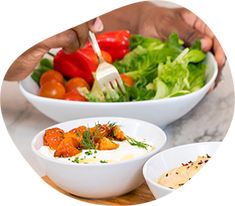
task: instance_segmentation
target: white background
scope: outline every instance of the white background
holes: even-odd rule
[[[1,82],[7,69],[14,60],[24,51],[36,43],[61,31],[79,24],[94,17],[118,7],[135,1],[127,0],[84,0],[56,1],[52,0],[48,1],[41,0],[35,1],[19,0],[8,0],[0,2],[0,72]],[[5,127],[2,116],[0,122],[1,126],[0,157],[0,205],[9,205],[40,206],[44,205],[69,206],[85,204],[61,194],[53,189],[42,181],[40,177],[36,174],[22,157],[11,140]],[[235,205],[234,195],[235,175],[234,163],[235,161],[235,143],[234,120],[230,129],[219,151],[203,170],[188,184],[170,195],[156,201],[156,205],[170,205],[170,203],[176,205]],[[231,0],[215,1],[205,0],[201,1],[195,0],[171,0],[191,10],[203,19],[209,26],[217,36],[225,51],[234,77],[235,60],[234,25],[235,14],[233,4]]]

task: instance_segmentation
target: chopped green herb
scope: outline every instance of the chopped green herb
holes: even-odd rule
[[[97,151],[97,150],[95,150],[94,152],[96,155]]]
[[[106,160],[100,160],[100,163],[108,163],[108,161]]]
[[[93,138],[91,133],[89,129],[89,128],[84,132],[83,137],[83,139],[82,144],[85,149],[95,149],[95,147],[94,138]]]
[[[92,155],[93,154],[91,150],[87,151],[84,153],[87,155]]]
[[[93,156],[93,158],[96,158],[96,156]]]
[[[147,151],[147,147],[150,146],[150,145],[140,141],[138,141],[130,137],[126,136],[126,139],[130,145],[139,147],[140,148],[146,149]]]
[[[74,163],[80,163],[80,159],[77,157],[73,160],[71,161]]]

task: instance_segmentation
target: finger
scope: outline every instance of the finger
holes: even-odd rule
[[[79,42],[79,48],[85,47],[83,46],[87,43],[88,39],[88,24],[86,23],[83,24],[78,26],[71,29],[76,33],[78,44]],[[67,49],[66,47],[65,49]]]
[[[181,39],[183,39],[186,45],[190,46],[191,45],[197,40],[200,40],[201,42],[201,46],[204,51],[209,51],[212,47],[212,42],[211,38],[210,38],[186,23],[184,21],[180,20],[172,27],[174,27],[172,31],[174,31],[178,33]]]
[[[200,18],[195,15],[195,14],[184,8],[179,8],[178,11],[180,15],[186,24],[189,25],[184,29],[191,30],[191,32],[196,31],[196,33],[194,33],[194,37],[190,37],[190,32],[188,32],[188,41],[186,36],[186,39],[187,43],[193,43],[192,40],[192,39],[196,38],[201,39],[201,44],[202,50],[207,51],[209,51],[212,47],[213,43],[212,39],[214,35],[212,32]]]
[[[220,70],[219,69],[218,74],[214,83],[214,88],[213,88],[214,90],[223,79],[222,70]]]
[[[213,49],[215,56],[216,60],[218,64],[218,68],[221,70],[223,67],[225,63],[226,59],[226,57],[222,47],[221,46],[219,42],[216,38],[213,39],[214,45]]]
[[[87,23],[84,23],[80,25],[67,30],[47,39],[40,43],[42,44],[50,49],[51,48],[63,48],[64,52],[67,53],[67,54],[76,52],[77,50],[78,49],[84,46],[87,41],[88,37],[88,27]]]
[[[64,52],[69,54],[70,53],[76,52],[77,50],[85,45],[88,39],[88,31],[89,27],[93,32],[99,32],[103,30],[103,24],[100,18],[99,17],[97,18],[92,20],[88,22],[72,28],[60,33],[41,42],[45,47],[48,47],[48,49],[53,48],[63,48]]]
[[[213,50],[218,66],[218,73],[217,77],[215,81],[215,87],[217,87],[217,86],[222,79],[223,81],[223,78],[222,71],[226,62],[226,57],[222,47],[221,46],[219,42],[215,36],[213,40],[214,44]]]
[[[10,67],[7,72],[4,78],[5,80],[12,81],[17,81],[22,80],[32,72],[37,65],[40,60],[45,54],[48,50],[47,48],[40,44],[38,44],[29,49],[17,58]]]
[[[187,9],[181,9],[181,13],[182,17],[187,24],[193,27],[202,33],[206,35],[212,39],[213,51],[215,56],[216,61],[218,65],[218,74],[215,81],[213,88],[217,87],[218,83],[221,81],[222,77],[222,70],[226,61],[226,58],[223,50],[221,46],[211,30],[209,28],[201,19]],[[207,42],[203,42],[204,40],[200,41],[202,42],[202,47],[204,47],[204,50],[210,51],[209,50],[209,45]],[[207,48],[205,49],[205,44]]]
[[[197,16],[195,14],[184,8],[179,9],[180,12],[182,17],[187,24],[192,27],[196,29],[201,32],[201,33],[206,35],[211,38],[215,37],[214,36],[213,32],[209,29],[209,27]]]
[[[214,34],[206,24],[198,17],[197,18],[195,24],[195,29],[199,30],[201,33],[206,35],[211,38],[215,37],[214,36]]]
[[[215,37],[214,40],[214,50],[215,58],[217,62],[218,66],[218,72],[217,77],[215,81],[215,87],[217,87],[217,86],[222,79],[222,71],[224,67],[226,60],[226,58],[224,52],[217,39]]]
[[[49,38],[40,43],[41,44],[48,48],[48,50],[52,48],[62,48],[68,53],[72,53],[76,51],[80,46],[76,32],[72,29],[68,29],[70,30],[67,30]]]

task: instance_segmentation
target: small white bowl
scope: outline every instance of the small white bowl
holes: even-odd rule
[[[43,138],[44,130],[35,136],[32,142],[32,149],[38,160],[40,166],[44,169],[47,176],[62,189],[72,194],[83,197],[90,198],[105,198],[117,196],[130,192],[139,186],[144,182],[144,178],[142,172],[143,165],[148,159],[159,151],[164,145],[166,141],[166,135],[160,128],[152,124],[140,120],[114,117],[100,117],[96,118],[91,118],[76,120],[54,125],[51,127],[58,127],[67,131],[80,125],[88,125],[92,126],[98,122],[102,124],[110,121],[119,124],[126,135],[136,138],[140,137],[152,142],[157,146],[151,151],[145,154],[132,159],[118,162],[102,164],[97,163],[93,164],[75,164],[65,161],[60,161],[44,155],[38,151],[43,144]]]
[[[164,196],[174,191],[174,189],[171,189],[167,187],[161,185],[156,182],[159,177],[163,174],[171,170],[171,169],[179,167],[183,163],[187,163],[187,162],[196,160],[198,156],[206,155],[207,154],[211,156],[212,155],[213,155],[218,148],[220,146],[221,142],[204,142],[200,143],[195,143],[174,147],[158,153],[158,154],[155,155],[146,162],[143,168],[143,174],[149,188],[153,194],[156,199]]]
[[[218,71],[217,64],[214,57],[211,53],[207,54],[206,62],[208,65],[208,69],[206,72],[206,85],[202,88],[192,93],[186,95],[175,97],[156,100],[151,100],[132,102],[86,102],[70,101],[47,98],[38,96],[39,87],[29,75],[25,80],[20,82],[20,89],[22,93],[30,103],[41,112],[50,118],[58,122],[62,122],[80,118],[85,118],[97,116],[119,116],[139,119],[153,123],[163,128],[167,125],[180,118],[192,109],[206,94],[213,85]]]

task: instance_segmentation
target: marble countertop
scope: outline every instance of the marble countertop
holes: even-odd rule
[[[165,149],[173,146],[195,142],[210,141],[219,141],[223,140],[230,125],[234,108],[234,97],[233,84],[230,71],[228,65],[225,65],[224,72],[224,79],[215,90],[209,93],[196,107],[183,117],[168,126],[164,129],[168,136],[168,140]],[[1,97],[1,105],[3,117],[10,135],[16,146],[20,150],[22,154],[29,163],[37,172],[40,176],[44,174],[40,169],[31,150],[31,141],[35,134],[47,127],[56,123],[38,111],[29,103],[27,101],[20,92],[17,82],[4,82],[2,86]]]

